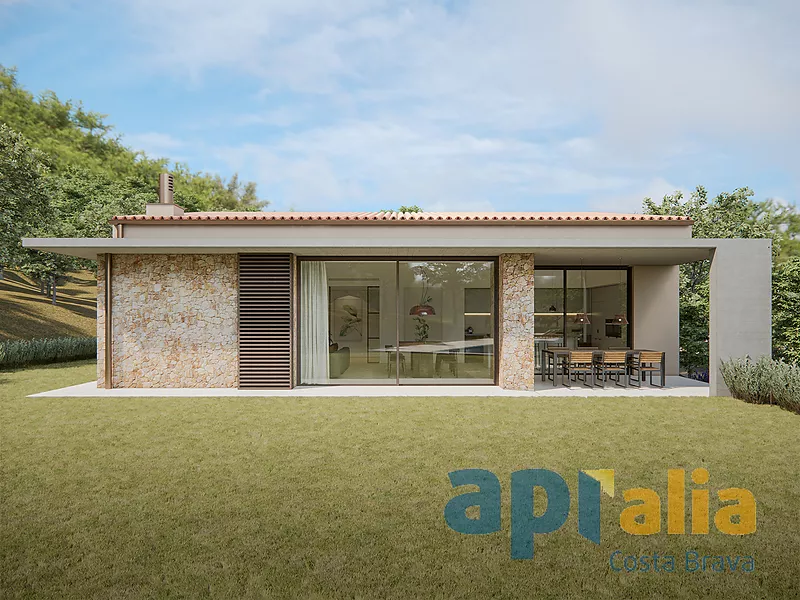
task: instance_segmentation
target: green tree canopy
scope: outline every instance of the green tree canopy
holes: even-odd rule
[[[396,209],[381,209],[381,212],[396,212],[419,213],[424,212],[423,208],[416,205],[402,205]]]
[[[800,257],[795,256],[790,258],[785,262],[776,266],[773,273],[773,358],[800,365]]]
[[[26,138],[0,122],[0,267],[17,264],[22,258],[24,254],[21,244],[21,238],[41,229],[46,225],[43,221],[49,217],[49,200],[46,176],[48,170],[45,164],[46,156],[31,146]]]
[[[752,200],[754,193],[748,188],[739,188],[730,193],[724,192],[710,200],[704,187],[697,187],[687,200],[680,191],[664,197],[660,203],[646,197],[643,206],[645,214],[687,216],[693,219],[693,238],[771,238],[776,259],[797,254],[797,212],[795,207],[780,205],[770,200],[756,202]],[[681,265],[680,280],[680,331],[681,367],[690,371],[699,371],[708,369],[709,278],[710,260]],[[773,332],[775,336],[783,335],[777,326]],[[778,343],[775,337],[774,346]]]
[[[227,181],[218,175],[192,171],[186,164],[171,164],[167,158],[153,158],[125,146],[110,124],[106,122],[107,115],[85,109],[80,102],[63,101],[53,92],[47,91],[36,97],[18,84],[16,70],[0,66],[0,120],[12,129],[24,135],[33,147],[41,151],[42,161],[55,177],[65,173],[69,176],[77,169],[90,174],[105,177],[109,182],[133,185],[136,189],[157,193],[158,173],[170,170],[175,178],[175,200],[188,211],[258,211],[269,204],[258,198],[256,184],[252,182],[242,183],[236,173]]]

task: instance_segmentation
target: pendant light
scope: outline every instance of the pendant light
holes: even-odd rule
[[[583,312],[578,312],[574,318],[573,322],[577,324],[587,325],[592,324],[586,311],[586,292],[585,273],[583,267],[583,263],[581,259],[581,277],[583,300]]]
[[[418,272],[422,278],[423,286],[419,304],[413,306],[409,311],[409,315],[413,316],[422,317],[432,316],[436,314],[434,308],[428,303],[432,300],[428,293],[427,276],[424,270],[421,267]]]
[[[617,325],[628,325],[629,323],[627,318],[625,312],[620,312],[622,313],[615,314],[613,318],[613,323]],[[622,266],[622,260],[620,257],[619,261],[620,265],[619,273],[620,271],[620,281],[619,285],[620,299],[620,306],[624,305],[623,304],[623,300],[622,291],[623,287]]]

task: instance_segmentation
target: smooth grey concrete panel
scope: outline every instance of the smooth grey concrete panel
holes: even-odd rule
[[[666,369],[667,375],[679,375],[679,266],[634,266],[632,274],[633,302],[633,338],[635,348],[665,351]]]
[[[717,240],[717,247],[711,262],[710,285],[710,304],[709,369],[711,395],[729,395],[730,391],[723,381],[719,367],[722,360],[747,356],[754,360],[762,356],[771,356],[771,308],[772,240],[736,239],[732,240]]]
[[[468,239],[480,240],[493,239],[555,239],[570,238],[587,240],[630,239],[691,239],[691,225],[671,222],[620,223],[612,225],[564,223],[558,224],[486,224],[482,223],[418,224],[338,224],[308,223],[304,224],[270,223],[233,224],[221,223],[193,223],[148,222],[125,222],[124,238],[140,240],[169,240],[190,242],[199,238],[208,240],[249,238],[293,243],[323,239],[338,240],[338,245],[349,246],[352,240],[375,239],[415,246],[425,245],[429,240],[449,240],[459,242]]]
[[[242,237],[221,239],[197,237],[190,240],[113,238],[24,238],[23,247],[93,259],[99,254],[161,254],[255,252],[288,252],[303,256],[498,256],[504,253],[536,253],[538,265],[577,265],[581,263],[600,266],[626,264],[655,265],[673,265],[709,258],[717,240],[640,238],[623,237],[604,239],[578,239],[574,238],[546,239],[530,237],[514,238],[510,228],[505,236],[481,238],[467,236],[466,230],[460,239],[445,239],[434,237],[424,239],[406,238],[340,237],[304,239],[276,239],[265,237],[255,238],[246,236],[247,227],[242,227]],[[322,233],[321,226],[314,226],[318,233]]]

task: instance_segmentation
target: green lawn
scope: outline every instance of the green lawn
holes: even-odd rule
[[[525,597],[724,597],[781,598],[798,591],[800,535],[800,417],[775,407],[750,405],[730,399],[437,398],[27,399],[25,394],[93,379],[95,364],[86,362],[0,374],[0,439],[2,455],[2,531],[0,546],[1,596],[71,598],[179,597]],[[644,486],[658,490],[666,506],[666,469],[708,467],[712,489],[737,486],[752,490],[758,501],[758,532],[750,537],[731,537],[716,532],[712,521],[711,535],[634,537],[619,530],[618,520],[625,488]],[[509,556],[509,473],[538,466],[561,472],[573,489],[573,510],[565,526],[555,533],[537,536],[535,561],[512,561]],[[466,536],[447,529],[442,508],[454,494],[446,473],[459,468],[491,468],[503,482],[503,531],[483,536]],[[628,553],[657,552],[681,557],[688,549],[711,555],[753,555],[757,565],[754,573],[620,573],[609,570],[609,554],[618,549]],[[577,535],[577,469],[616,468],[616,497],[602,499],[602,545],[595,546]]]

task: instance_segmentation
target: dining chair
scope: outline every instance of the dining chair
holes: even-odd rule
[[[593,359],[594,355],[593,351],[589,350],[578,350],[576,351],[570,351],[562,367],[561,381],[563,386],[565,376],[570,380],[577,382],[583,376],[583,384],[593,388],[595,384],[595,372]],[[590,386],[588,379],[591,375],[592,381]]]
[[[615,385],[620,385],[620,378],[624,382],[623,387],[628,387],[628,372],[627,351],[603,351],[595,356],[594,367],[596,372],[595,376],[600,378],[603,388],[606,388],[606,383],[609,377],[615,380]]]
[[[633,355],[630,365],[630,374],[631,384],[637,387],[641,387],[642,382],[646,381],[646,375],[650,374],[650,386],[664,388],[665,386],[665,369],[664,352],[654,351],[642,351]],[[654,385],[653,378],[654,373],[660,376],[661,385]],[[639,383],[633,384],[634,379]]]
[[[440,369],[443,364],[448,364],[449,370],[453,377],[458,377],[458,350],[456,349],[441,352],[437,352],[435,355],[435,372],[436,376],[440,376]]]

